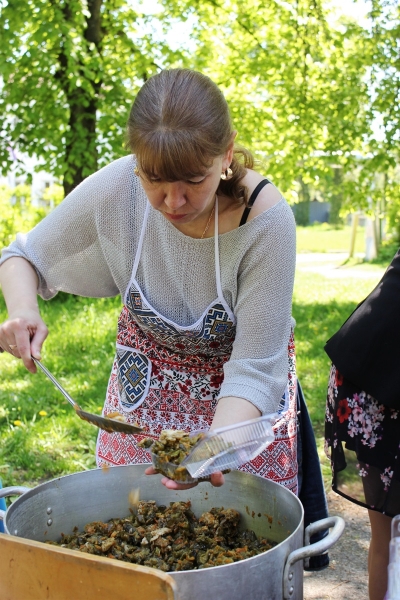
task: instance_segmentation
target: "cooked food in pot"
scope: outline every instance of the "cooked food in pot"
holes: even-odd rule
[[[123,519],[112,519],[106,523],[102,522],[94,522],[86,525],[83,532],[74,531],[71,535],[62,534],[59,542],[45,542],[71,549],[159,569],[166,572],[207,568],[236,562],[262,553],[272,548],[274,544],[263,538],[258,538],[252,530],[240,531],[240,513],[234,509],[214,508],[197,518],[191,510],[191,502],[172,502],[169,507],[157,506],[155,501],[139,501],[137,509],[137,513]]]

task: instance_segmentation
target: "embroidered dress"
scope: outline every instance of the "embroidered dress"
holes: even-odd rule
[[[97,446],[97,462],[99,466],[147,463],[152,462],[149,453],[136,445],[144,437],[158,437],[162,429],[182,429],[189,431],[209,428],[213,418],[223,377],[223,366],[229,360],[236,331],[236,319],[223,296],[220,276],[218,234],[218,219],[215,219],[215,269],[217,296],[195,323],[186,327],[178,325],[160,314],[146,299],[136,278],[150,208],[147,204],[130,282],[125,293],[124,306],[119,317],[116,354],[109,382],[103,415],[117,410],[123,414],[128,422],[138,422],[145,430],[144,434],[134,436],[100,431]],[[275,426],[275,441],[265,451],[240,469],[272,479],[297,492],[296,403],[296,381],[294,344],[292,335],[288,343],[289,367],[287,388],[281,403],[281,417]],[[218,200],[215,208],[218,215]]]
[[[400,513],[400,411],[385,406],[377,401],[374,397],[359,389],[340,374],[336,367],[332,365],[329,382],[326,408],[325,429],[325,450],[331,461],[332,473],[332,487],[336,492],[354,502],[392,517]]]

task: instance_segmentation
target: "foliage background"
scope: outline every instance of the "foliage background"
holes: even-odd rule
[[[216,81],[227,96],[239,134],[238,140],[250,147],[262,161],[264,173],[274,179],[291,202],[308,202],[315,196],[332,202],[331,222],[340,222],[342,210],[365,210],[378,217],[385,214],[391,227],[399,234],[399,109],[400,99],[399,56],[399,5],[397,0],[358,0],[360,18],[345,17],[334,0],[290,0],[286,2],[266,2],[259,0],[161,0],[149,3],[141,0],[0,0],[0,79],[0,110],[5,117],[0,138],[0,165],[4,173],[11,167],[24,169],[18,158],[22,152],[37,158],[38,166],[58,177],[66,193],[97,168],[125,153],[124,129],[129,107],[140,85],[161,68],[184,66],[204,71]]]

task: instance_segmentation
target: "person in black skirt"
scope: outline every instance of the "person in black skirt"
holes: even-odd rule
[[[387,572],[392,518],[400,513],[400,277],[400,251],[398,251],[376,288],[361,302],[335,335],[326,343],[325,350],[332,362],[327,395],[325,427],[325,449],[331,461],[333,490],[347,499],[368,509],[371,528],[371,539],[368,558],[369,588],[369,600],[383,600],[387,587]]]

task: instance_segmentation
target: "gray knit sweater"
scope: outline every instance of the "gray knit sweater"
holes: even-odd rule
[[[282,197],[278,203],[239,228],[219,236],[220,269],[223,294],[237,320],[237,332],[230,360],[226,363],[220,397],[235,396],[247,399],[265,413],[274,412],[286,386],[288,369],[287,346],[292,325],[291,308],[295,263],[295,224],[291,209]],[[86,179],[53,211],[28,234],[18,234],[16,241],[3,251],[1,263],[13,256],[22,256],[32,263],[39,276],[39,294],[45,299],[50,299],[59,291],[90,297],[124,296],[131,274],[147,200],[139,178],[134,175],[134,157],[128,156],[115,161]],[[217,297],[214,251],[214,238],[195,239],[181,233],[156,210],[151,208],[137,275],[140,286],[148,300],[158,312],[179,325],[188,326],[200,318],[205,310]]]

